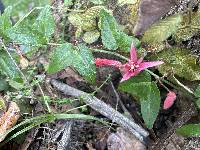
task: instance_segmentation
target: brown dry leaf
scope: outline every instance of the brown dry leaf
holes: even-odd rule
[[[118,128],[116,133],[115,134],[113,133],[109,136],[107,141],[108,149],[109,150],[146,150],[146,148],[140,141],[136,139],[133,135],[121,128]]]
[[[25,57],[21,57],[20,59],[20,63],[21,69],[26,69],[28,67],[29,63],[29,62]]]
[[[4,134],[6,133],[5,132],[10,129],[16,124],[18,119],[19,119],[20,115],[19,112],[20,114],[20,110],[18,106],[15,102],[10,102],[8,109],[2,116],[0,119],[0,136]],[[2,142],[6,136],[7,135],[5,135],[0,138],[0,142]]]
[[[162,17],[170,10],[172,6],[175,6],[175,4],[174,0],[141,0],[139,6],[138,18],[135,26],[134,29],[133,33],[138,36],[138,35],[142,35],[151,25]]]

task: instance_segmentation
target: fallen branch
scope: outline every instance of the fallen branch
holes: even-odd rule
[[[145,143],[148,137],[149,133],[140,126],[123,115],[102,101],[95,97],[90,94],[84,92],[74,88],[68,85],[54,79],[53,79],[50,81],[52,85],[60,91],[67,95],[72,96],[78,97],[82,96],[81,97],[85,103],[89,105],[92,108],[106,117],[110,119],[114,122],[127,129],[137,138],[142,142]]]

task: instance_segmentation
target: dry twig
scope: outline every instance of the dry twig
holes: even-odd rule
[[[148,137],[149,133],[140,126],[123,115],[97,98],[93,96],[92,95],[79,90],[72,87],[68,85],[54,79],[52,79],[51,82],[52,85],[60,91],[67,95],[72,96],[78,97],[82,96],[81,97],[85,103],[89,105],[89,106],[114,122],[115,122],[126,129],[127,129],[137,138],[142,142],[145,143]]]

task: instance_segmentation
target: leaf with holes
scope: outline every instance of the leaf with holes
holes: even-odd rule
[[[168,17],[165,19],[159,21],[153,24],[144,34],[142,41],[150,44],[154,44],[163,42],[165,40],[178,30],[178,28],[181,24],[182,19],[182,15],[178,14],[173,16]]]

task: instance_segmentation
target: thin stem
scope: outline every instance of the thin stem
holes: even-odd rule
[[[44,102],[47,108],[49,113],[51,113],[52,112],[47,100],[46,101],[45,95],[39,83],[38,82],[38,86],[41,93],[43,97]]]
[[[173,78],[176,82],[176,83],[186,90],[188,92],[193,95],[195,95],[193,91],[191,89],[184,85],[177,79],[176,78],[174,75]]]
[[[105,81],[97,88],[96,88],[94,92],[93,92],[90,94],[94,96],[94,94],[100,90],[108,81],[110,79],[111,75],[109,73],[109,75]]]
[[[128,61],[129,59],[117,53],[109,51],[97,49],[91,49],[92,51],[97,52],[109,54],[114,55],[124,60]]]

